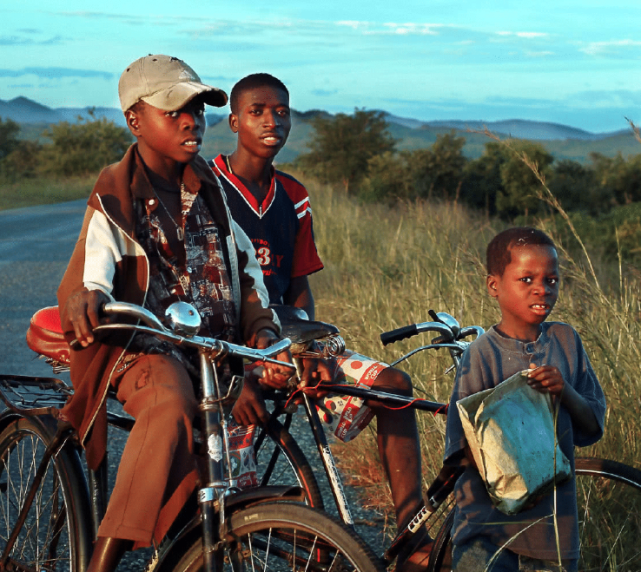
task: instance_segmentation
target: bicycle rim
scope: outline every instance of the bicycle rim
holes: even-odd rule
[[[271,419],[267,426],[260,429],[257,438],[256,455],[259,486],[276,485],[291,485],[300,486],[305,492],[307,505],[323,510],[324,505],[317,481],[309,462],[293,437],[283,425],[275,419]]]
[[[579,563],[579,570],[588,572],[641,570],[641,546],[638,541],[641,536],[641,471],[618,462],[594,458],[578,458],[576,462],[577,490],[579,513],[579,527],[581,546],[581,557]]]
[[[7,569],[31,571],[68,570],[72,571],[83,570],[88,552],[88,546],[82,546],[80,532],[89,524],[72,511],[79,504],[72,500],[74,485],[68,474],[74,469],[65,464],[66,455],[63,450],[56,460],[50,459],[46,467],[43,478],[7,561]],[[49,436],[37,422],[27,417],[13,422],[0,434],[0,550],[4,551],[7,542],[13,530],[43,456]]]
[[[267,503],[238,511],[230,517],[229,530],[225,537],[224,554],[220,555],[224,570],[237,572],[258,570],[279,572],[305,570],[312,572],[380,572],[384,570],[380,561],[356,534],[326,514],[307,506],[284,503]],[[202,544],[200,540],[192,545],[173,570],[177,572],[197,572],[203,569]]]
[[[583,572],[624,572],[641,569],[641,546],[638,540],[641,535],[641,471],[619,462],[596,458],[576,458],[575,464],[580,546],[580,555],[578,569]],[[452,510],[438,533],[427,572],[450,570],[451,532],[454,514]]]

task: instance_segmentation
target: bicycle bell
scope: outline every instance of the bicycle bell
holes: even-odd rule
[[[166,321],[173,332],[187,336],[192,336],[198,333],[201,327],[201,318],[198,312],[192,305],[182,301],[178,301],[170,305],[165,312]]]

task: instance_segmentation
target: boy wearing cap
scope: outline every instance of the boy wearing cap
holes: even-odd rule
[[[160,541],[195,487],[197,474],[192,444],[192,420],[198,408],[189,373],[195,370],[189,356],[151,336],[115,334],[95,341],[92,331],[100,322],[99,310],[104,303],[114,299],[142,305],[160,317],[170,303],[181,300],[194,304],[203,318],[203,334],[267,348],[278,338],[279,326],[267,303],[267,295],[250,241],[229,215],[219,183],[199,153],[205,128],[204,105],[224,106],[228,98],[223,91],[203,84],[195,72],[179,59],[161,55],[148,56],[133,62],[122,74],[119,84],[120,100],[130,131],[137,139],[120,162],[103,169],[90,197],[80,236],[58,291],[63,329],[68,340],[77,339],[81,347],[71,352],[71,378],[76,392],[60,413],[60,418],[74,426],[87,453],[87,465],[94,470],[104,458],[106,447],[106,394],[112,387],[127,412],[136,419],[124,450],[115,485],[101,526],[88,571],[113,571],[125,549],[143,547]],[[269,368],[265,381],[270,385],[284,382],[284,374]]]

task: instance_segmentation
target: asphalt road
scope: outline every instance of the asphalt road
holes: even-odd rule
[[[0,211],[0,373],[6,373],[49,377],[53,375],[50,367],[27,347],[25,337],[31,316],[41,308],[57,304],[56,291],[63,275],[79,233],[86,206],[85,199],[60,204]],[[110,479],[113,483],[126,436],[117,430],[113,430],[109,442]],[[139,551],[126,555],[118,570],[142,570],[150,552]],[[69,383],[68,375],[62,374],[57,376]]]
[[[81,226],[86,204],[84,200],[60,204],[0,211],[0,373],[7,373],[48,377],[52,375],[51,368],[36,356],[26,345],[25,336],[31,316],[40,308],[57,304],[56,291],[74,247]],[[300,418],[295,421],[292,432],[312,463],[320,464],[307,424]],[[115,475],[125,438],[120,432],[112,429],[109,452],[111,481]],[[118,570],[141,570],[150,552],[139,551],[126,555]],[[358,526],[361,535],[366,538],[377,553],[384,542],[381,528],[369,526]],[[358,507],[354,490],[347,490],[354,517],[361,521],[381,523],[375,515]],[[331,497],[324,477],[318,476],[330,512],[337,513],[331,506]],[[68,382],[68,377],[63,374],[62,378]]]
[[[25,335],[31,317],[39,308],[56,304],[56,291],[70,257],[81,226],[86,201],[80,200],[61,204],[0,211],[0,372],[30,375],[51,375],[51,369],[40,360],[34,360],[34,353],[26,346]]]

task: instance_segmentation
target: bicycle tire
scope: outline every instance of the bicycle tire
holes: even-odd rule
[[[73,448],[64,446],[57,456],[49,460],[41,483],[7,562],[7,569],[18,570],[69,570],[73,572],[81,572],[85,570],[91,551],[91,523],[88,510],[88,494],[78,454]],[[12,531],[44,452],[52,437],[45,420],[41,418],[17,418],[9,423],[0,434],[0,553],[2,553]]]
[[[329,515],[311,507],[294,503],[272,502],[240,510],[230,516],[228,531],[224,538],[225,554],[220,556],[221,569],[237,572],[258,569],[263,571],[308,570],[312,572],[384,572],[382,562],[355,533]],[[173,568],[173,572],[197,572],[202,570],[203,562],[202,541],[197,539]]]
[[[580,555],[578,569],[585,572],[592,572],[641,570],[641,546],[638,542],[641,532],[641,470],[616,461],[597,458],[575,458],[575,472],[577,480],[577,500],[579,516]],[[449,561],[451,549],[451,532],[455,512],[451,510],[438,532],[426,572],[449,571]]]
[[[258,474],[259,486],[276,485],[291,485],[300,486],[306,494],[306,504],[319,509],[324,509],[324,501],[317,481],[310,463],[294,438],[284,426],[276,419],[272,417],[266,426],[259,428],[256,441],[257,445],[255,453]]]

